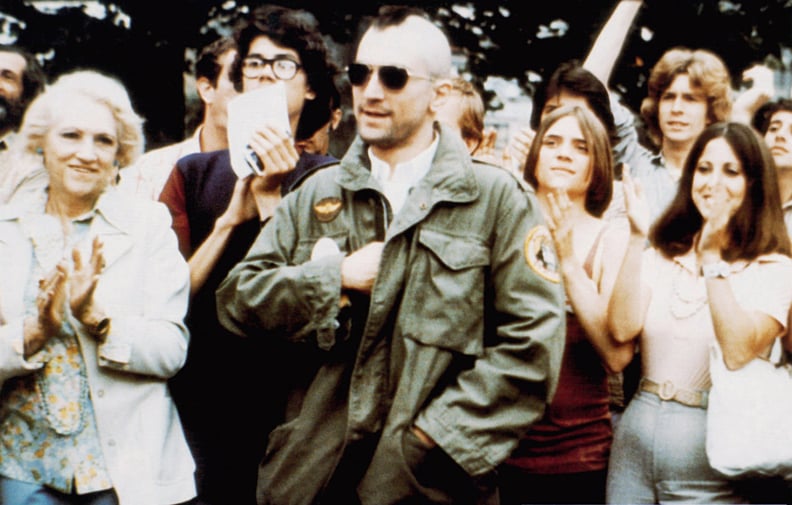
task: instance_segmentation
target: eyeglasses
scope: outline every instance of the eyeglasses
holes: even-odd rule
[[[394,91],[399,91],[405,87],[409,78],[432,80],[431,77],[417,75],[410,73],[407,69],[400,67],[387,65],[385,66],[374,66],[357,63],[352,63],[347,68],[347,72],[350,83],[354,86],[363,86],[367,84],[375,67],[379,80],[385,88]]]
[[[289,80],[293,78],[301,67],[301,65],[292,59],[286,56],[279,56],[273,59],[268,59],[255,56],[251,56],[244,59],[242,63],[242,73],[246,78],[253,79],[258,79],[263,75],[266,67],[271,66],[274,76],[280,80]]]

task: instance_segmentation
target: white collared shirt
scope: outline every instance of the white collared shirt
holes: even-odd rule
[[[201,124],[196,130],[192,136],[180,142],[147,151],[131,165],[122,169],[120,173],[121,179],[118,186],[122,191],[156,201],[176,164],[179,159],[190,154],[203,152],[200,141],[200,135],[203,127]]]
[[[410,189],[416,185],[430,170],[438,146],[439,136],[435,135],[433,142],[429,147],[410,160],[396,165],[392,170],[388,163],[376,157],[369,147],[368,154],[371,161],[371,174],[381,185],[384,194],[390,203],[393,215],[397,214],[404,204]]]

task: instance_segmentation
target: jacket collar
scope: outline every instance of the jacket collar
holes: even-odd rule
[[[135,244],[131,231],[136,226],[135,222],[142,217],[137,213],[142,210],[114,186],[109,186],[100,196],[94,209],[94,214],[91,224],[91,236],[99,236],[103,242],[103,251],[106,267],[110,266],[123,256]],[[28,192],[8,205],[0,207],[0,222],[17,221],[28,215],[43,214],[47,196],[47,188],[43,187],[38,190]],[[90,255],[89,242],[84,251],[84,255]]]
[[[479,187],[474,175],[472,161],[464,144],[455,132],[435,122],[435,129],[440,133],[438,147],[429,172],[417,185],[414,192],[424,194],[428,200],[425,204],[430,207],[439,202],[443,201],[463,203],[472,201],[479,197]],[[335,182],[352,192],[366,189],[380,190],[378,184],[371,174],[371,164],[368,154],[368,145],[358,136],[350,147],[340,163],[340,171]]]
[[[135,216],[129,216],[129,206],[122,205],[126,197],[114,186],[109,186],[100,196],[95,207],[96,215],[103,224],[96,224],[106,231],[124,232],[131,224]],[[43,212],[46,203],[48,187],[43,187],[34,191],[26,192],[18,198],[13,199],[8,205],[0,206],[0,221],[10,221],[17,220],[27,214]]]

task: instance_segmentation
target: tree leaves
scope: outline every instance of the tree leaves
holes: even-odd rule
[[[61,7],[56,14],[43,13],[25,2],[8,2],[0,10],[25,25],[0,19],[0,29],[33,51],[50,56],[44,66],[51,76],[79,67],[94,67],[120,77],[130,90],[136,107],[147,119],[147,133],[151,145],[183,138],[184,100],[182,74],[185,70],[185,49],[198,49],[222,33],[229,33],[234,23],[258,2],[219,0],[170,0],[177,14],[164,16],[161,3],[136,0],[98,0],[108,13],[102,20],[90,16],[80,7]],[[466,71],[480,84],[490,75],[516,80],[529,94],[532,87],[529,76],[547,77],[562,60],[583,57],[616,3],[584,0],[555,0],[551,2],[527,2],[519,0],[441,2],[409,0],[405,3],[424,8],[441,21],[454,45],[468,58]],[[782,48],[792,46],[792,0],[646,0],[614,72],[611,84],[622,91],[628,104],[636,109],[645,92],[645,82],[649,69],[665,50],[676,45],[712,49],[724,59],[735,77],[752,63],[767,60],[782,62]],[[362,17],[374,14],[379,4],[370,2],[298,0],[279,3],[313,12],[340,59],[348,58]]]

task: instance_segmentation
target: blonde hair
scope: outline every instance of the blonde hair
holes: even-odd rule
[[[42,150],[45,136],[51,127],[60,104],[79,96],[87,98],[108,107],[115,119],[119,145],[115,158],[121,168],[132,164],[142,153],[144,148],[143,119],[134,111],[127,91],[121,82],[116,79],[92,70],[81,70],[65,74],[60,77],[33,101],[28,108],[19,131],[19,142],[13,143],[30,156]]]
[[[682,47],[667,50],[652,69],[648,80],[648,92],[641,105],[641,114],[646,123],[649,135],[655,144],[660,145],[662,140],[662,133],[659,126],[658,107],[662,94],[668,89],[678,75],[685,74],[689,77],[691,86],[699,89],[706,96],[708,124],[729,119],[731,111],[731,80],[729,72],[723,61],[715,54],[709,51],[700,49],[694,50]]]
[[[475,145],[479,144],[483,138],[485,109],[484,103],[480,94],[473,84],[460,77],[456,77],[451,80],[452,89],[460,94],[461,98],[458,119],[458,124],[463,138],[470,141]]]

